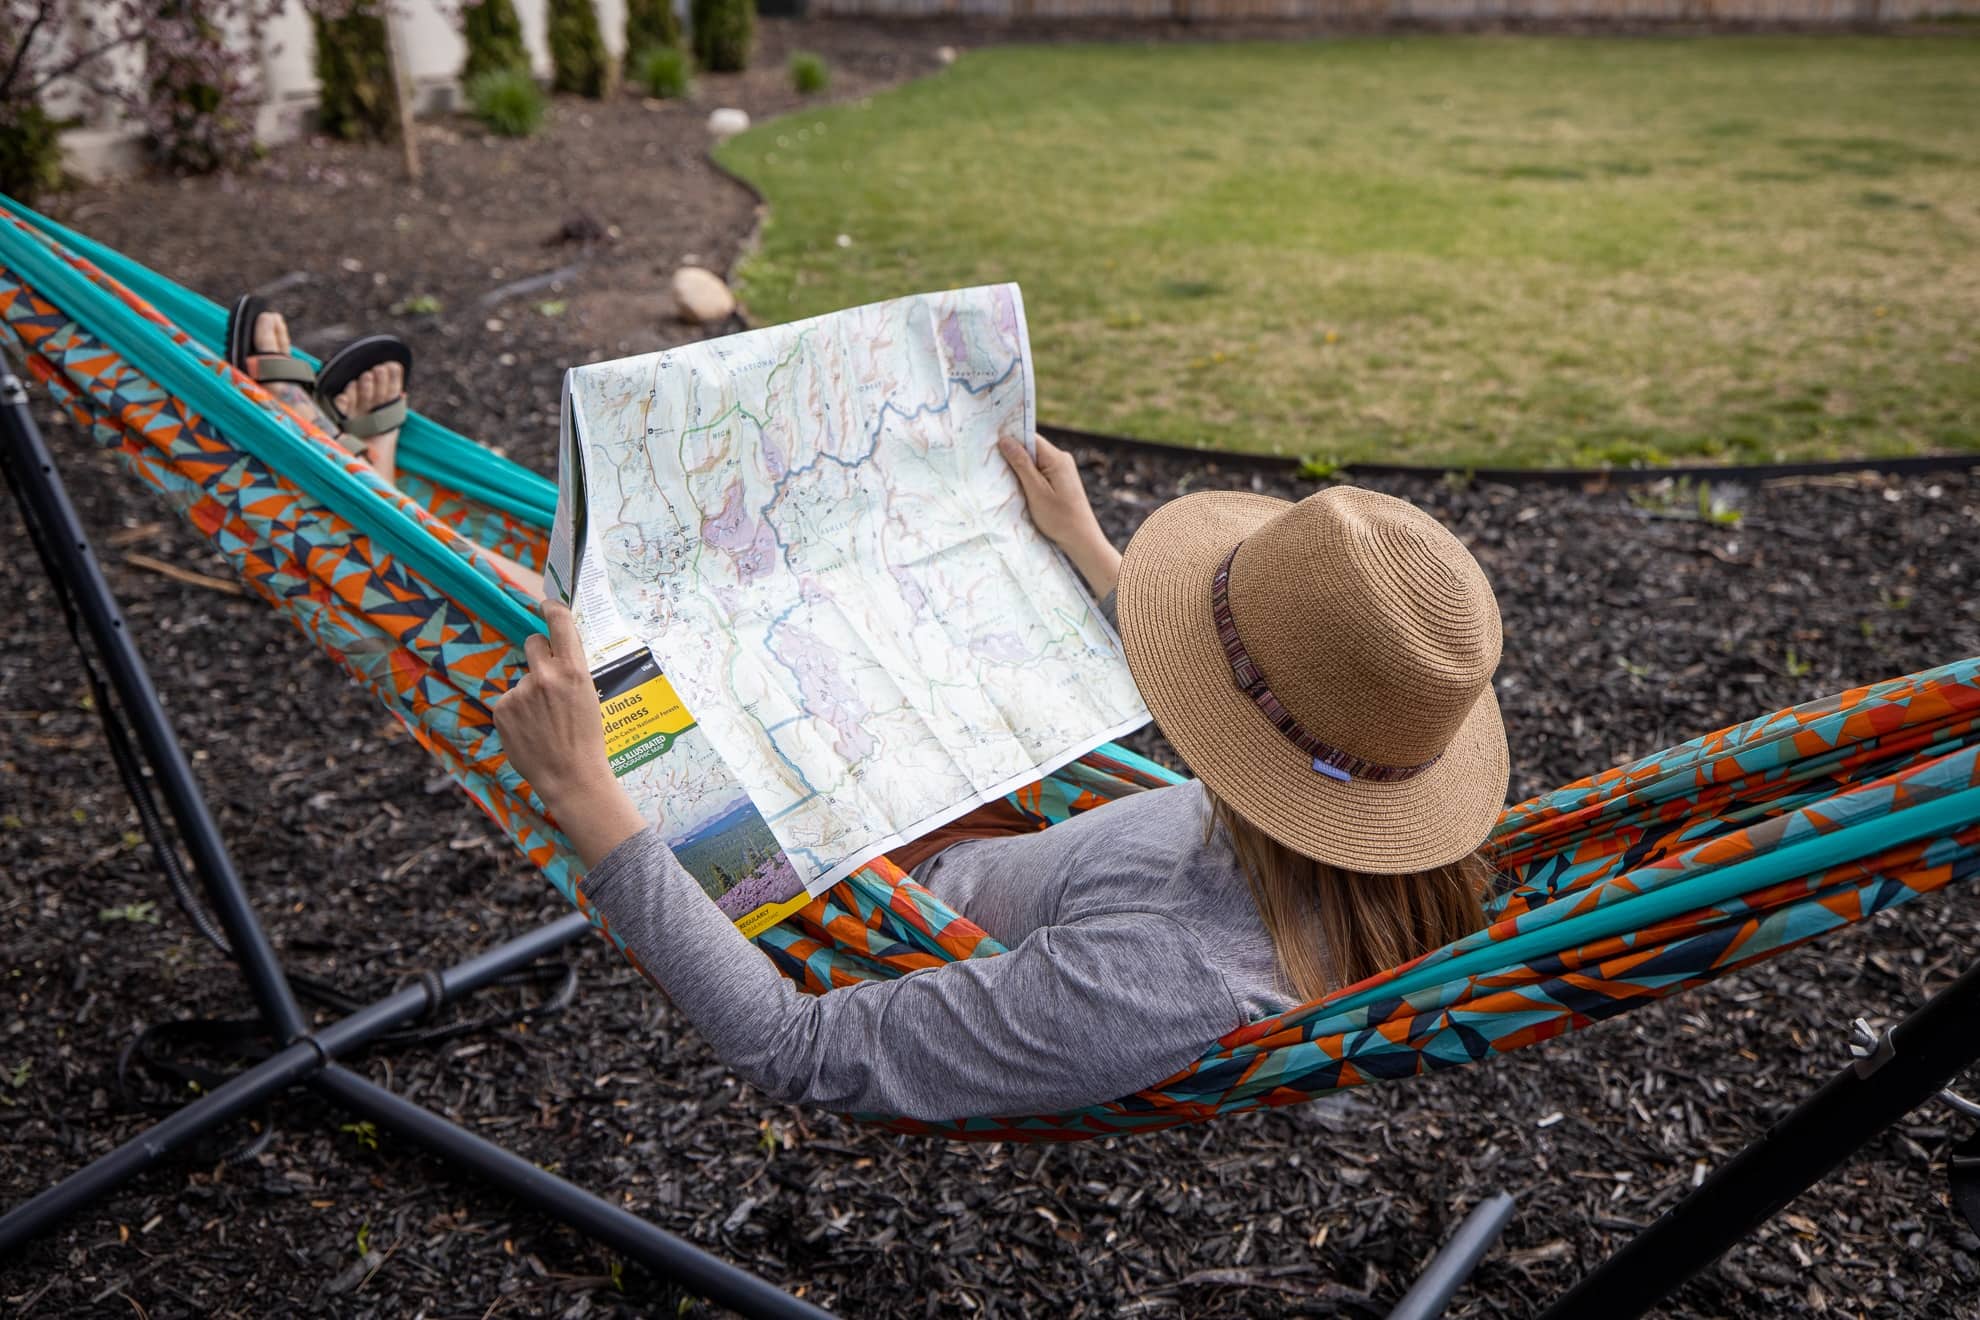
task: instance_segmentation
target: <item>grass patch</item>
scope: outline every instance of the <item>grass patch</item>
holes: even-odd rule
[[[728,142],[717,154],[764,189],[772,203],[761,249],[742,271],[751,308],[765,320],[787,319],[919,290],[1014,279],[1024,287],[1045,416],[1067,425],[1262,452],[1474,466],[1709,457],[1733,462],[1980,447],[1980,262],[1980,39],[1805,38],[1642,40],[1428,37],[1264,44],[1011,48],[970,53],[946,72],[860,103],[795,113]]]

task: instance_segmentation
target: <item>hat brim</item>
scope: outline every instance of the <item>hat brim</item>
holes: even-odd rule
[[[1466,856],[1483,842],[1502,813],[1509,776],[1508,750],[1496,696],[1488,684],[1440,760],[1421,774],[1397,782],[1339,781],[1312,769],[1312,758],[1287,739],[1237,685],[1211,615],[1212,580],[1225,558],[1250,533],[1291,506],[1284,500],[1241,492],[1201,492],[1172,501],[1147,518],[1125,552],[1118,589],[1119,627],[1131,672],[1156,722],[1198,778],[1242,817],[1288,848],[1331,865],[1370,873],[1397,874],[1445,865]]]

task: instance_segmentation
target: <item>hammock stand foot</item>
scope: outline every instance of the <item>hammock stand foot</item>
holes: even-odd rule
[[[338,1062],[393,1029],[474,992],[583,937],[591,927],[581,913],[570,914],[314,1030],[248,896],[28,408],[22,383],[0,357],[0,466],[58,596],[72,604],[151,772],[268,1031],[283,1045],[274,1055],[232,1077],[131,1140],[0,1216],[0,1258],[12,1257],[28,1242],[191,1143],[299,1083],[421,1146],[448,1163],[642,1264],[653,1273],[746,1316],[822,1318],[828,1313],[485,1140],[350,1071]]]
[[[1540,1320],[1620,1320],[1640,1316],[1917,1107],[1931,1101],[1980,1058],[1980,962],[1930,998],[1792,1110],[1545,1311]],[[1961,1155],[1980,1148],[1978,1136],[1950,1155],[1955,1190],[1960,1189]],[[1971,1183],[1974,1208],[1980,1209],[1980,1187]]]

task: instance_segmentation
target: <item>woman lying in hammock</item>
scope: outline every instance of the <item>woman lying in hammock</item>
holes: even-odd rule
[[[292,411],[314,416],[320,426],[336,435],[340,444],[371,467],[386,483],[397,485],[397,435],[408,413],[412,359],[409,347],[392,335],[368,335],[346,345],[315,369],[293,354],[293,341],[284,316],[250,293],[237,300],[230,312],[226,333],[226,355],[235,367],[264,386]],[[481,549],[508,578],[536,600],[544,594],[540,574],[486,547]]]
[[[925,887],[1009,947],[1009,952],[813,996],[796,991],[705,896],[611,775],[585,659],[569,612],[547,603],[548,635],[528,639],[529,674],[494,709],[509,758],[548,806],[589,869],[581,891],[732,1069],[780,1100],[927,1119],[1063,1110],[1125,1096],[1174,1075],[1230,1030],[1396,965],[1479,927],[1487,869],[1476,853],[1503,807],[1509,757],[1491,682],[1502,642],[1495,598],[1478,564],[1447,529],[1403,500],[1340,486],[1294,504],[1243,492],[1192,494],[1155,512],[1122,555],[1105,540],[1070,456],[1039,439],[1035,462],[1020,443],[1004,442],[1034,520],[1117,613],[1129,663],[1147,704],[1198,780],[1133,795],[1039,831],[991,808],[891,855]]]

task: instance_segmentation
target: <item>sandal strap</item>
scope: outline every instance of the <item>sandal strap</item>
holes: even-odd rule
[[[344,418],[342,428],[345,433],[359,439],[368,439],[386,432],[399,429],[405,424],[409,411],[405,396],[398,398],[362,414]]]
[[[317,374],[307,363],[295,357],[281,354],[254,354],[248,360],[249,374],[261,384],[292,383],[307,387],[314,384]]]

